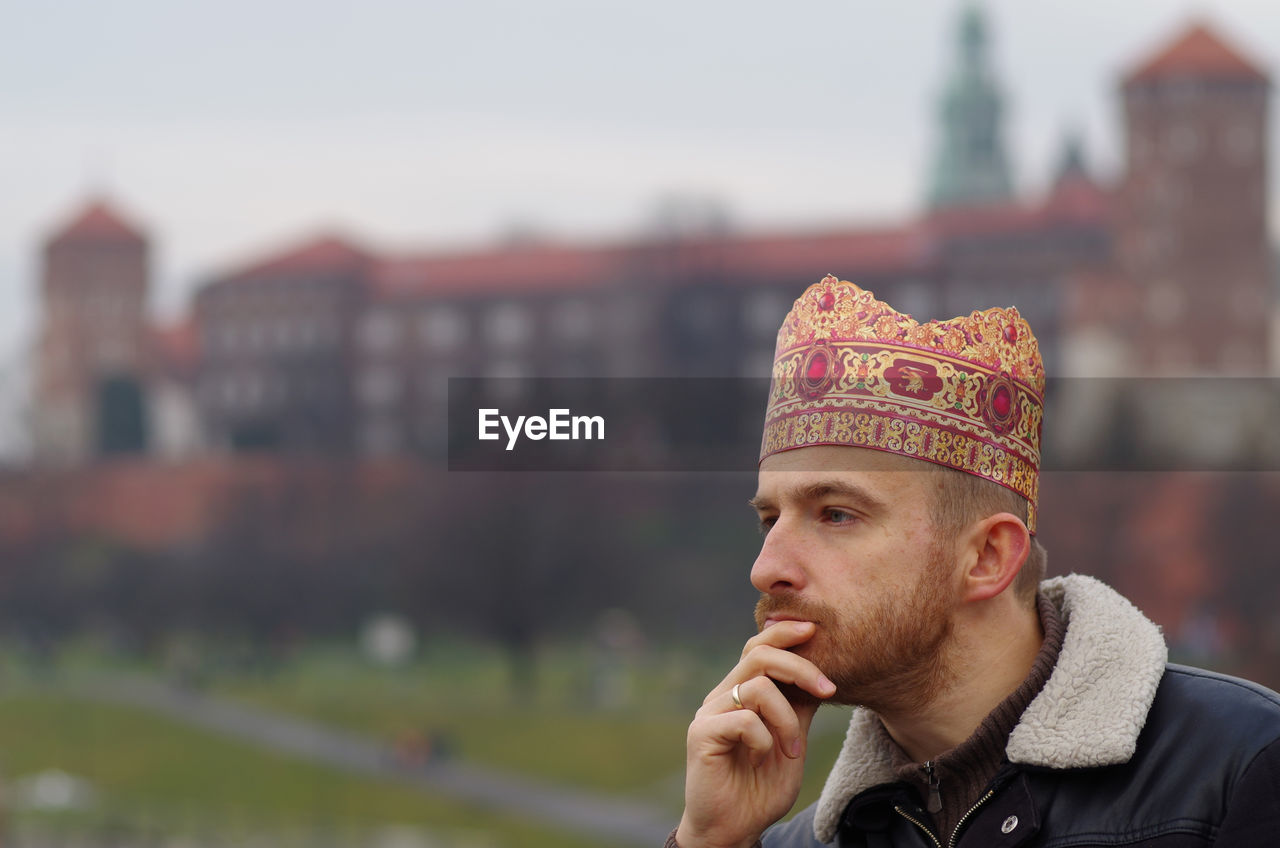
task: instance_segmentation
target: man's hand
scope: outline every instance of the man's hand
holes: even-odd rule
[[[812,638],[816,627],[812,622],[778,621],[747,642],[739,663],[704,701],[688,731],[685,799],[686,807],[676,836],[681,848],[750,848],[767,827],[791,810],[800,790],[809,727],[820,700],[834,695],[835,687],[814,664],[788,650]],[[798,697],[793,704],[778,686],[782,682],[814,697]],[[733,703],[733,687],[739,684],[740,709]]]

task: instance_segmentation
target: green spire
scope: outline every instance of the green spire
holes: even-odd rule
[[[1078,177],[1089,178],[1089,171],[1086,162],[1083,138],[1078,129],[1069,129],[1064,132],[1060,145],[1059,161],[1055,175],[1055,183],[1060,183],[1069,178]]]
[[[969,5],[963,11],[958,32],[958,64],[953,68],[940,104],[939,114],[942,142],[935,162],[928,204],[933,208],[995,201],[1009,198],[1012,192],[1010,173],[1002,138],[1002,97],[995,84],[988,65],[989,38],[985,18],[976,5]]]

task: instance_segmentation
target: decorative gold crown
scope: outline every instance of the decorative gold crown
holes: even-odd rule
[[[994,308],[947,320],[921,323],[887,305],[854,284],[829,276],[809,288],[795,303],[778,333],[760,460],[775,453],[813,445],[844,445],[891,452],[962,470],[1007,487],[1028,500],[1028,529],[1035,534],[1044,385],[1044,371],[1036,339],[1016,308]]]

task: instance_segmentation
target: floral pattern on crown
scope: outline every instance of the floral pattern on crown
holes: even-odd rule
[[[814,445],[843,445],[887,451],[959,469],[1003,485],[1028,499],[1030,531],[1035,532],[1045,376],[1038,346],[1029,326],[1015,308],[994,308],[943,321],[917,322],[852,283],[829,276],[809,288],[795,303],[778,333],[760,460],[774,453]]]

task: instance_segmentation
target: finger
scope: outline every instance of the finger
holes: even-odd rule
[[[788,756],[794,758],[800,756],[804,748],[804,729],[796,710],[774,682],[767,678],[759,677],[742,684],[739,692],[745,707],[756,712],[776,739],[780,749]]]
[[[782,683],[791,684],[817,698],[824,699],[834,694],[836,687],[811,661],[790,651],[769,645],[757,645],[746,654],[725,681],[731,687],[733,682],[738,682],[759,676],[765,676]]]
[[[758,766],[766,760],[774,749],[775,738],[757,714],[751,710],[744,709],[696,720],[690,727],[689,742],[691,749],[703,738],[714,746],[705,753],[714,756],[741,747],[753,766]],[[698,726],[705,723],[705,727]]]
[[[744,657],[753,649],[762,645],[768,645],[779,648],[789,648],[799,645],[811,638],[816,631],[816,625],[809,621],[801,621],[787,620],[778,622],[766,628],[746,642],[742,653]]]

